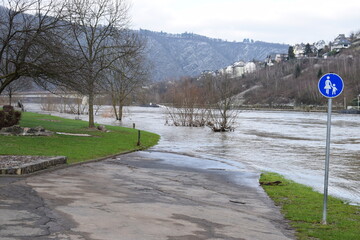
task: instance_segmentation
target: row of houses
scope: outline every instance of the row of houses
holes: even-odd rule
[[[253,62],[248,62],[238,61],[231,65],[219,70],[219,73],[222,74],[228,74],[233,77],[240,77],[244,75],[245,74],[254,72],[256,69],[256,64]]]
[[[302,43],[293,45],[293,52],[296,58],[300,58],[309,57],[307,48],[310,48],[310,55],[314,57],[321,57],[326,58],[331,50],[333,52],[338,52],[342,49],[350,48],[351,44],[350,38],[348,38],[343,34],[339,34],[333,41],[326,44],[325,40],[319,40],[318,42],[311,44],[307,47],[307,44]],[[276,61],[278,63],[284,61],[288,59],[288,53],[279,53],[277,54],[273,54],[268,56],[265,61],[269,66],[273,65]],[[355,39],[360,39],[360,33],[359,33],[351,37]]]
[[[246,74],[254,72],[256,69],[256,65],[254,62],[250,62],[238,61],[224,68],[220,69],[216,71],[208,71],[210,70],[203,71],[201,75],[205,75],[209,74],[215,76],[221,75],[225,75],[226,74],[232,78],[241,77]]]
[[[311,56],[316,57],[322,57],[326,58],[328,54],[327,50],[328,51],[335,51],[337,52],[344,48],[348,48],[352,45],[350,39],[345,36],[345,34],[339,34],[334,40],[334,41],[327,44],[324,40],[320,40],[315,43],[307,45],[303,43],[294,45],[293,48],[295,58],[300,58],[309,57],[308,52],[311,52]],[[253,62],[238,61],[229,66],[216,71],[203,71],[202,75],[210,74],[214,76],[227,74],[233,78],[240,77],[249,73],[255,72],[257,68],[257,64]],[[277,63],[288,60],[288,53],[278,53],[269,55],[265,60],[266,65],[271,66]],[[360,33],[352,37],[360,40]]]

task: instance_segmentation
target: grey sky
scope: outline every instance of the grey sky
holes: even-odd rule
[[[333,40],[340,33],[348,35],[352,32],[360,31],[360,0],[341,1],[337,0],[128,0],[131,6],[130,13],[132,21],[131,28],[136,29],[144,29],[174,33],[190,32],[215,38],[219,38],[230,41],[241,41],[245,38],[269,42],[293,44],[298,43],[312,43],[321,39],[327,41]]]

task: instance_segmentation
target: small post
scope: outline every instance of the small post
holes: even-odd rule
[[[133,129],[135,129],[135,123],[133,123]]]
[[[139,129],[138,131],[138,137],[137,146],[140,146],[141,144],[141,140],[140,142],[141,138],[141,133]]]
[[[323,209],[323,215],[322,224],[327,224],[327,209],[328,191],[328,186],[329,172],[329,168],[330,148],[330,143],[331,125],[331,121],[332,103],[332,99],[330,98],[328,98],[328,106],[327,125],[326,145],[326,150],[325,169],[324,186],[324,190]]]

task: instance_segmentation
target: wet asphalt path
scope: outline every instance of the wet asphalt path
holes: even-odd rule
[[[170,164],[165,158],[171,158],[171,154],[155,152],[137,152],[98,162],[70,167],[23,178],[0,178],[0,240],[25,239],[41,239],[132,240],[165,240],[240,239],[272,240],[295,239],[293,231],[289,229],[281,214],[258,185],[258,173],[212,167],[200,166],[195,168],[180,164]],[[186,160],[187,156],[181,156],[180,159]]]

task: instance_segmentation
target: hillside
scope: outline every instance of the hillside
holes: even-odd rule
[[[326,58],[318,57],[305,57],[283,61],[274,64],[270,66],[264,63],[259,63],[257,70],[251,73],[238,77],[230,77],[231,89],[228,90],[235,96],[235,105],[243,107],[271,107],[291,109],[306,106],[310,109],[314,107],[326,105],[327,99],[321,95],[318,89],[318,82],[321,76],[330,72],[336,73],[341,76],[344,81],[344,90],[341,95],[333,100],[333,106],[339,109],[349,106],[358,106],[358,97],[360,93],[360,40],[355,40],[350,48],[342,50]],[[204,73],[201,77],[185,78],[181,81],[171,82],[164,82],[153,84],[149,90],[150,102],[170,103],[175,104],[176,99],[181,102],[199,101],[208,94],[207,88],[209,87],[208,81],[215,76]],[[218,81],[223,81],[227,79],[218,75]],[[202,103],[196,102],[197,105]]]
[[[242,42],[229,42],[218,39],[214,39],[203,36],[190,33],[176,34],[171,34],[160,32],[154,32],[146,30],[139,30],[138,32],[145,40],[147,44],[146,51],[148,58],[151,62],[153,67],[151,73],[153,80],[158,81],[178,78],[184,76],[196,76],[205,70],[217,70],[240,60],[249,61],[253,59],[263,61],[270,53],[286,53],[288,50],[288,45],[284,44],[269,43],[258,41],[254,41],[246,39]]]
[[[358,105],[357,98],[360,92],[360,54],[358,45],[353,47],[346,49],[335,55],[326,59],[320,58],[309,58],[297,59],[290,61],[282,62],[270,67],[263,68],[243,78],[238,80],[240,84],[248,89],[243,95],[239,96],[243,104],[248,104],[252,105],[257,104],[270,106],[285,105],[295,106],[308,105],[324,105],[328,101],[319,93],[318,86],[319,79],[323,74],[331,72],[339,74],[344,81],[345,86],[343,92],[340,97],[334,99],[334,105],[341,107],[353,105]]]

